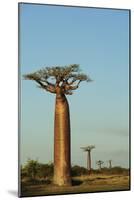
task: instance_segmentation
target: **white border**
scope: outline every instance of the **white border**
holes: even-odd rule
[[[0,6],[0,137],[0,200],[10,200],[19,198],[15,195],[16,194],[18,185],[17,176],[17,160],[18,162],[17,154],[18,138],[17,133],[18,109],[17,111],[18,100],[18,90],[17,86],[18,82],[17,77],[18,71],[17,67],[18,63],[17,59],[18,55],[18,5],[17,3],[21,1],[7,0],[2,0]],[[115,0],[79,0],[43,0],[33,0],[25,1],[25,0],[21,2],[43,3],[52,4],[73,5],[95,7],[120,8],[132,9],[131,23],[134,24],[134,0],[121,0],[123,1]],[[133,176],[134,178],[134,159],[132,159],[132,191],[122,192],[95,193],[86,194],[70,195],[51,196],[39,197],[35,197],[35,199],[56,199],[58,200],[63,198],[66,199],[70,198],[73,199],[87,199],[91,198],[95,200],[97,199],[101,200],[124,199],[133,199],[134,185]],[[134,104],[133,89],[134,81],[132,78],[132,83],[131,87],[132,91],[132,123],[134,120]],[[134,77],[134,72],[133,68],[134,60],[132,56],[131,72],[131,76]],[[132,50],[132,55],[134,55],[134,41],[133,36],[131,40]],[[132,124],[132,135],[131,140],[133,144],[134,139],[133,132],[134,132],[133,122]],[[132,26],[132,37],[134,34],[134,26]],[[133,145],[132,146],[132,156],[134,151]],[[28,198],[30,200],[34,198]]]

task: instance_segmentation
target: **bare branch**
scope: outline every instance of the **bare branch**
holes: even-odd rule
[[[64,85],[64,87],[66,91],[69,90],[74,90],[78,88],[81,81],[80,79],[79,82],[75,85],[71,85],[67,83]]]
[[[41,81],[37,80],[36,81],[40,86],[41,88],[46,89],[47,89],[47,85],[44,85]]]
[[[46,83],[46,84],[54,87],[55,85],[55,84],[48,82],[50,81],[44,80],[41,79],[42,82]]]
[[[74,92],[68,90],[64,92],[66,95],[72,95],[73,93]]]
[[[56,93],[55,87],[50,84],[46,85],[42,84],[42,82],[38,80],[36,80],[37,84],[38,82],[40,86],[38,87],[44,89],[49,92],[54,93]]]
[[[47,87],[47,91],[51,92],[52,93],[56,93],[56,90],[54,86],[48,85]]]

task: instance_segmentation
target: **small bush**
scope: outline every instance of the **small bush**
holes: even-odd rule
[[[28,180],[32,180],[32,181],[40,179],[47,179],[49,177],[53,176],[53,166],[52,162],[51,164],[44,164],[37,162],[39,161],[33,161],[35,160],[28,159],[27,163],[22,167],[21,168],[21,179],[27,178]]]
[[[89,172],[86,168],[78,166],[79,165],[76,165],[72,167],[71,170],[71,175],[74,176],[78,176],[85,175],[89,174]]]

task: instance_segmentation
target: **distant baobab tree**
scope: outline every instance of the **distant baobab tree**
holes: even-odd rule
[[[68,66],[57,66],[47,67],[33,73],[28,74],[24,75],[24,78],[27,79],[35,81],[38,84],[39,88],[56,95],[55,110],[54,131],[54,184],[61,185],[70,185],[71,183],[71,161],[70,150],[71,152],[70,145],[70,122],[69,105],[67,100],[66,95],[72,95],[74,90],[76,90],[79,86],[82,81],[91,81],[91,79],[86,75],[82,73],[80,73],[79,65],[77,64],[72,64]]]
[[[99,167],[100,172],[102,168],[102,165],[104,162],[100,160],[99,160],[97,161],[96,162],[96,163]]]
[[[109,169],[113,168],[112,167],[112,160],[108,160],[109,165]]]
[[[85,147],[81,147],[81,150],[82,148],[84,152],[87,152],[87,168],[89,172],[90,175],[91,171],[91,150],[95,148],[95,146],[93,145],[92,145]]]

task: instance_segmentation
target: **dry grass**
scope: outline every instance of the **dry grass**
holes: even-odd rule
[[[93,174],[89,176],[84,176],[74,177],[72,180],[72,186],[64,187],[58,187],[54,185],[53,185],[51,181],[47,183],[31,183],[23,182],[22,185],[22,196],[29,196],[46,195],[59,194],[78,193],[91,192],[110,191],[129,190],[130,186],[129,185],[129,176],[125,175],[93,175]]]

